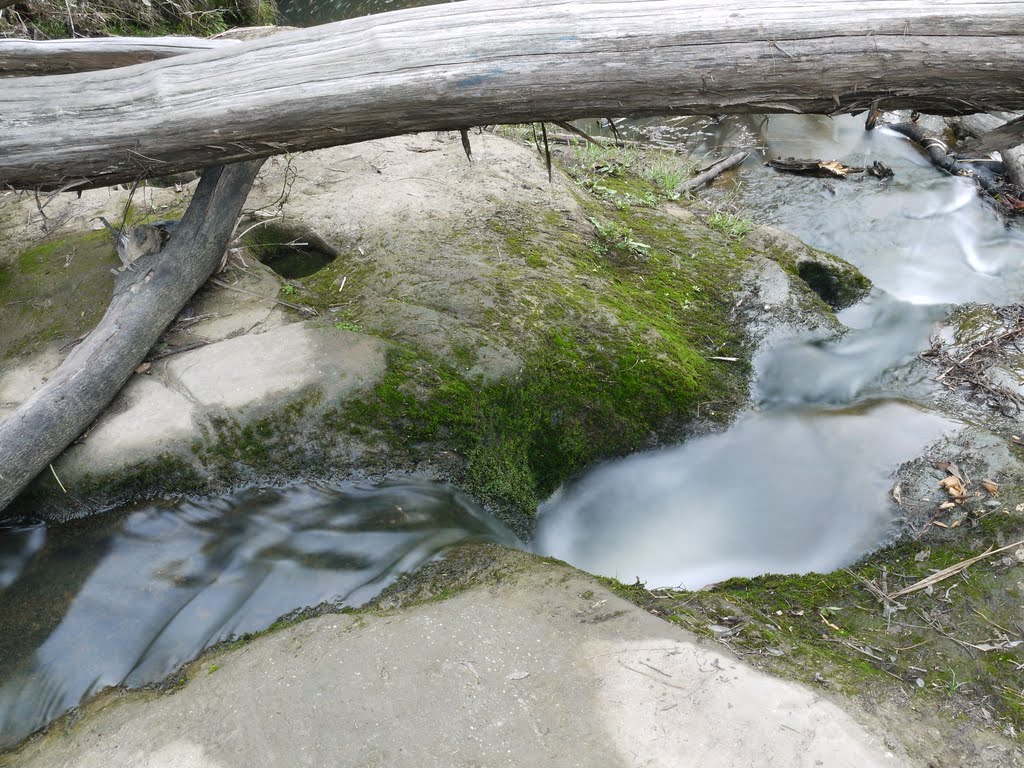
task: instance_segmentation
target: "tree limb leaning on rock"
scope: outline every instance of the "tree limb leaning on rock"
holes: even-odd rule
[[[1011,129],[1015,127],[1020,130],[1021,117],[1017,117],[1014,121],[1007,123],[993,115],[978,114],[949,118],[945,121],[953,130],[957,137],[978,140],[974,142],[965,142],[963,149],[970,151],[975,147],[980,149],[984,144],[995,142],[989,149],[999,151],[1011,182],[1019,187],[1024,187],[1024,138],[1017,136],[1018,142],[1015,146],[1013,138],[998,138],[1002,135],[1012,136]]]
[[[185,215],[164,250],[141,258],[116,278],[113,299],[100,323],[69,356],[45,384],[0,424],[0,520],[16,495],[94,421],[119,392],[161,334],[219,265],[262,160],[254,160],[206,170]]]

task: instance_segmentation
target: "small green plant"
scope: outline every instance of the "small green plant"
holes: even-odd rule
[[[363,331],[362,327],[357,323],[345,321],[335,322],[334,326],[336,330],[358,333]]]
[[[716,211],[706,220],[709,226],[726,234],[739,240],[754,228],[752,222],[725,211]]]
[[[681,194],[677,191],[680,186],[691,174],[688,166],[672,158],[655,158],[643,167],[641,176],[651,183],[659,193],[670,199],[678,199]]]
[[[612,255],[631,255],[635,258],[644,254],[651,247],[647,244],[639,241],[634,237],[632,229],[623,225],[612,222],[601,222],[594,218],[590,218],[597,232],[600,242],[599,250]]]
[[[211,675],[213,674],[220,669],[220,665],[218,664],[212,664],[208,669],[208,674]]]
[[[296,288],[293,284],[286,283],[281,286],[281,293],[286,296],[294,296],[296,292]]]
[[[949,669],[949,678],[939,683],[932,683],[933,687],[946,693],[947,696],[953,696],[968,684],[967,681],[958,681],[955,670]]]

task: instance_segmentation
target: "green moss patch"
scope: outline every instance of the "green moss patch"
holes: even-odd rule
[[[854,695],[895,695],[923,700],[953,718],[965,716],[1018,736],[1024,729],[1024,628],[1020,615],[1024,597],[1021,566],[1014,554],[983,561],[931,587],[887,602],[880,599],[877,592],[892,594],[927,576],[1001,544],[1024,538],[1024,519],[1002,511],[998,535],[979,523],[953,538],[902,543],[876,553],[852,567],[829,574],[771,575],[753,579],[733,579],[699,592],[657,590],[652,594],[641,584],[610,584],[619,594],[699,634],[722,641],[751,662],[782,675]]]
[[[37,351],[55,340],[72,340],[92,329],[106,310],[112,295],[114,277],[110,270],[121,266],[109,236],[104,230],[72,235],[42,243],[18,255],[10,262],[0,263],[0,361],[19,354]]]

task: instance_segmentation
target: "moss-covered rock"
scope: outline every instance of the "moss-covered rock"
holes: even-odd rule
[[[305,275],[281,280],[278,295],[261,299],[277,309],[254,316],[254,331],[304,319],[313,336],[374,336],[387,342],[387,368],[371,386],[343,397],[325,396],[331,386],[277,393],[272,401],[235,412],[212,406],[183,379],[190,362],[157,363],[150,375],[193,401],[196,432],[187,449],[171,452],[193,472],[169,472],[166,484],[148,467],[159,466],[167,446],[133,458],[129,479],[113,476],[107,497],[94,471],[70,487],[89,487],[92,506],[122,499],[125,487],[144,493],[135,479],[154,478],[150,492],[213,489],[262,480],[419,470],[457,483],[524,533],[537,504],[567,479],[603,459],[670,442],[727,421],[747,400],[751,343],[736,301],[753,254],[746,228],[710,226],[703,210],[673,201],[668,188],[645,177],[636,155],[594,184],[583,158],[567,152],[561,159],[570,173],[548,180],[543,160],[530,148],[485,133],[473,138],[477,164],[467,164],[456,136],[405,137],[270,162],[249,201],[261,216],[278,216],[248,230],[248,252],[269,262],[272,251],[284,249],[301,274],[309,246],[329,256]],[[203,318],[175,332],[176,344],[218,341],[203,330],[219,312],[215,294],[202,299]],[[53,478],[43,477],[33,490],[56,506],[68,503]],[[268,272],[260,266],[262,278],[247,283],[229,274],[219,280],[260,294]],[[830,319],[830,308],[815,297],[804,312]],[[289,360],[292,353],[255,344],[259,354]],[[255,269],[244,255],[233,263],[243,276]],[[207,347],[195,360],[218,356]],[[331,183],[343,168],[344,184]]]

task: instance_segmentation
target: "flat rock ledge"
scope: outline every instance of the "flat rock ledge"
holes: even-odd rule
[[[214,418],[230,418],[248,422],[314,390],[330,401],[372,387],[386,369],[386,343],[381,339],[300,321],[265,331],[226,339],[157,362],[143,375],[135,375],[81,441],[69,447],[54,466],[61,477],[73,482],[90,475],[109,476],[128,469],[141,460],[169,454],[186,457]],[[0,401],[17,403],[27,398],[46,374],[19,368],[0,379]],[[59,357],[54,356],[53,366],[59,365]]]
[[[185,682],[169,693],[109,691],[6,758],[10,766],[241,768],[284,765],[423,766],[618,766],[730,768],[744,766],[859,768],[913,765],[876,725],[863,725],[819,692],[769,676],[609,592],[599,582],[573,569],[508,551],[484,581],[446,600],[426,602],[396,611],[325,615],[263,635],[242,646],[209,653],[188,668]]]

